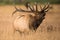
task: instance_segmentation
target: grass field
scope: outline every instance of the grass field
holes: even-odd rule
[[[26,35],[22,35],[22,36],[18,33],[20,32],[15,32],[15,34],[13,34],[13,20],[14,20],[16,16],[21,15],[17,13],[19,13],[18,11],[12,18],[12,14],[15,9],[14,6],[10,5],[5,5],[7,6],[0,6],[0,40],[60,40],[60,5],[53,5],[53,9],[52,10],[51,8],[49,12],[47,12],[46,17],[42,23],[39,27],[36,32]],[[18,8],[26,9],[24,8],[26,7],[22,6],[17,5]],[[22,12],[21,11],[21,13],[22,13]]]

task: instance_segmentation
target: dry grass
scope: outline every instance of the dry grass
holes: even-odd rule
[[[20,32],[15,32],[15,34],[13,34],[13,21],[15,18],[15,17],[19,15],[18,13],[20,12],[17,12],[12,18],[12,12],[15,10],[13,6],[9,5],[6,6],[0,6],[0,40],[60,40],[60,5],[53,5],[53,9],[50,10],[47,14],[45,19],[42,23],[37,30],[37,32],[31,33],[27,35],[22,35],[22,36],[18,33]],[[24,10],[24,6],[17,6],[23,8]],[[21,11],[21,13],[22,13],[22,12]]]

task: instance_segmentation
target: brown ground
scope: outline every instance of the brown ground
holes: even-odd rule
[[[13,34],[13,25],[12,27],[13,19],[17,16],[15,15],[19,15],[20,14],[16,14],[20,12],[17,12],[12,18],[12,12],[15,10],[13,6],[9,5],[7,6],[0,6],[0,40],[60,40],[60,5],[53,5],[53,9],[50,10],[47,14],[45,19],[37,30],[37,32],[29,34],[30,35],[21,35],[17,32],[15,32],[14,36]],[[25,7],[21,6],[20,7],[24,8]],[[18,7],[19,7],[20,6],[18,6]]]

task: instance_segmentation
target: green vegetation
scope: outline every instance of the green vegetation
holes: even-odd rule
[[[28,1],[30,2],[34,2],[43,3],[50,2],[52,4],[60,4],[60,0],[23,0],[25,1],[17,0],[0,0],[0,4],[2,5],[7,4],[13,4],[11,5],[16,4],[23,4]]]

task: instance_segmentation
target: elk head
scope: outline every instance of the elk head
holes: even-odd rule
[[[28,1],[25,5],[25,6],[28,10],[29,7],[30,11],[27,11],[20,8],[21,9],[16,8],[16,5],[15,8],[16,10],[11,14],[13,15],[17,12],[23,12],[34,13],[36,15],[34,16],[31,15],[30,18],[31,18],[29,22],[31,22],[29,24],[29,28],[35,30],[36,30],[45,18],[46,12],[48,12],[50,8],[50,7],[49,3],[44,6],[43,8],[40,6],[41,9],[38,10],[38,6],[36,2],[35,5],[34,3],[35,7],[34,9],[34,5],[33,7]]]

